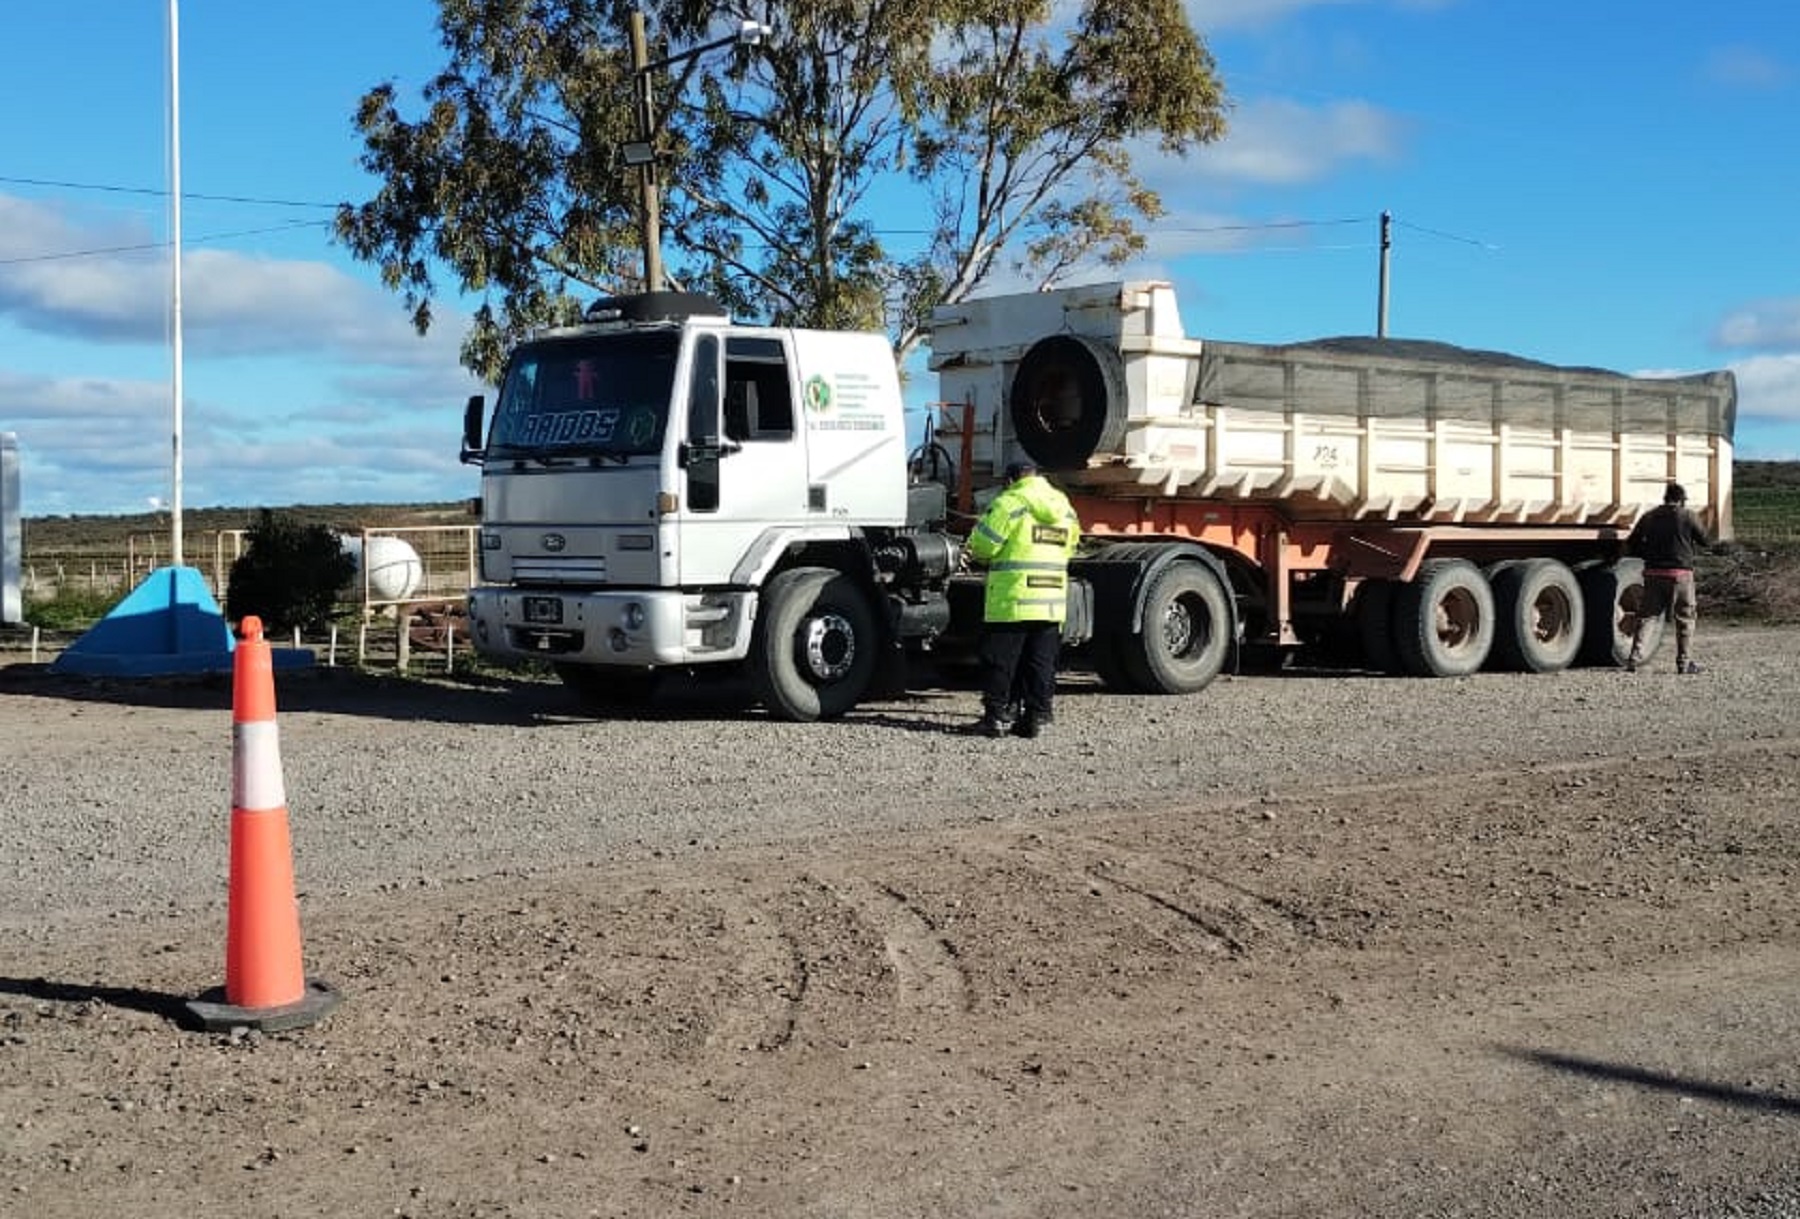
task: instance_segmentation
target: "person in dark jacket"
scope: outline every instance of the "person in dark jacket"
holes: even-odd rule
[[[1712,544],[1704,526],[1686,506],[1686,491],[1679,483],[1667,484],[1663,504],[1640,517],[1627,539],[1627,552],[1644,562],[1644,589],[1625,668],[1634,672],[1643,659],[1644,623],[1668,614],[1673,617],[1676,639],[1676,671],[1685,675],[1701,672],[1692,655],[1692,641],[1697,619],[1694,574],[1696,554]]]

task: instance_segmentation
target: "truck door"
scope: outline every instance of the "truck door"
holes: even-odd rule
[[[682,514],[681,581],[685,585],[723,583],[762,533],[770,527],[806,518],[805,462],[796,420],[788,355],[783,338],[771,335],[699,335],[693,346],[685,455],[686,487]]]

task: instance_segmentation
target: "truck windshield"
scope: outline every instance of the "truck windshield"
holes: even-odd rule
[[[618,458],[659,453],[669,412],[680,337],[675,330],[549,340],[520,347],[509,364],[499,396],[488,451],[489,458],[612,456]]]

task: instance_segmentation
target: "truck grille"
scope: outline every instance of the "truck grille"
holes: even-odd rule
[[[601,584],[607,582],[607,564],[604,556],[553,558],[536,557],[515,559],[513,566],[513,579],[522,584],[568,585]]]

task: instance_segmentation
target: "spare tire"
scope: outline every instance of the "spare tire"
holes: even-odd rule
[[[1014,436],[1039,467],[1048,470],[1081,469],[1095,453],[1117,451],[1124,440],[1127,404],[1122,363],[1115,350],[1084,337],[1064,334],[1043,338],[1031,346],[1019,364],[1010,388],[1008,406]]]

